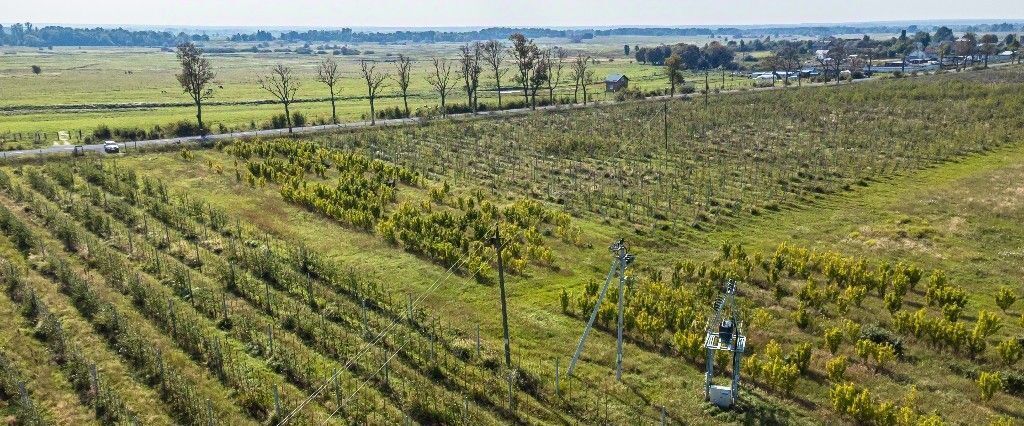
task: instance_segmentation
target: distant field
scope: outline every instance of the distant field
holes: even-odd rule
[[[57,48],[52,51],[2,47],[0,66],[0,134],[68,131],[76,135],[80,130],[86,134],[100,124],[116,127],[134,126],[146,129],[182,120],[194,120],[194,112],[190,107],[164,106],[153,108],[115,108],[110,106],[138,103],[163,105],[189,103],[173,76],[178,70],[174,54],[156,49],[88,48]],[[359,120],[370,112],[364,86],[358,74],[361,59],[383,61],[378,67],[394,75],[394,55],[405,54],[415,59],[409,103],[411,109],[437,106],[437,98],[425,80],[430,58],[434,56],[455,57],[458,44],[411,44],[407,45],[350,45],[364,54],[355,56],[338,56],[343,78],[338,95],[339,120]],[[238,53],[234,54],[211,54],[210,59],[217,73],[213,102],[228,103],[271,99],[255,81],[274,64],[282,63],[292,67],[300,75],[301,85],[297,96],[301,99],[321,99],[329,97],[326,87],[315,80],[315,71],[320,55]],[[623,37],[563,46],[572,54],[585,50],[597,60],[593,67],[596,82],[588,89],[595,99],[605,99],[602,80],[608,73],[623,73],[631,78],[631,86],[645,90],[659,90],[669,87],[661,67],[638,64],[623,54],[623,44],[646,46],[683,41],[663,38]],[[280,109],[269,105],[212,105],[204,108],[204,120],[213,128],[222,125],[230,129],[247,129],[254,123],[259,127]],[[329,120],[330,105],[327,101],[296,104],[295,110],[303,112],[312,120]],[[497,101],[492,77],[485,71],[481,77],[480,102],[495,105]],[[396,83],[388,82],[377,108],[401,105]],[[565,65],[556,97],[571,97],[573,89],[569,80],[569,64]],[[748,79],[726,75],[725,87],[749,87]],[[457,89],[450,102],[465,103],[464,94]],[[712,77],[711,87],[722,87],[721,75]],[[82,105],[80,109],[54,109],[53,105]],[[503,79],[502,86],[513,86],[510,71]],[[565,40],[542,40],[537,42],[546,47]],[[703,75],[686,74],[687,81],[703,80]],[[39,76],[31,73],[32,64],[42,67]],[[507,93],[504,99],[521,99],[521,94]],[[685,40],[699,43],[708,40]],[[102,105],[93,109],[87,105]]]

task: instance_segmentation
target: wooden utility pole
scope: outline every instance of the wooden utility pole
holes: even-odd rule
[[[503,269],[502,244],[499,227],[500,226],[496,225],[493,243],[496,250],[498,265],[498,270],[501,308],[504,343],[504,353],[507,368],[511,368],[510,341],[507,312],[506,294]]]

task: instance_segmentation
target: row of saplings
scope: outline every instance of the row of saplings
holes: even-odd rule
[[[241,228],[236,229],[221,217],[225,214],[197,200],[187,198],[185,193],[162,199],[166,194],[165,187],[158,182],[136,176],[131,169],[125,169],[109,163],[86,162],[76,165],[77,171],[89,182],[100,185],[116,194],[140,200],[139,207],[152,213],[159,219],[168,223],[181,222],[171,227],[190,229],[198,223],[209,222],[216,232],[241,235]],[[361,297],[370,296],[365,302],[377,306],[384,296],[378,288],[363,283],[350,272],[334,269],[334,264],[327,262],[320,256],[300,246],[280,250],[271,250],[269,241],[264,249],[247,250],[244,243],[237,251],[233,246],[228,251],[232,263],[245,269],[250,269],[255,276],[287,287],[302,280],[296,275],[291,275],[281,270],[292,267],[319,278],[330,276],[328,280],[344,287],[343,291],[356,293]],[[113,215],[122,201],[94,193],[96,187],[89,187],[87,196],[92,199],[94,205],[101,206]],[[455,418],[444,408],[430,408],[425,410],[446,418]],[[66,173],[65,167],[47,167],[48,174],[55,177]],[[288,318],[301,318],[301,311],[286,307]],[[338,312],[333,307],[328,307],[321,313],[330,319]],[[415,398],[408,396],[415,403],[422,403],[423,392],[413,392]],[[193,239],[207,240],[205,234],[192,231]],[[297,327],[304,330],[312,324],[303,324],[303,320],[296,320]],[[125,222],[142,223],[141,218],[135,217]],[[139,214],[131,209],[132,214],[118,218],[122,220]],[[225,276],[224,280],[229,286],[235,281]],[[302,356],[289,356],[285,358],[301,360]],[[212,267],[220,270],[217,274],[228,271],[222,267]],[[399,308],[400,315],[404,315],[404,308]],[[185,283],[185,278],[180,278],[178,282]],[[431,339],[445,337],[433,335]],[[158,246],[163,240],[158,236]],[[461,407],[453,413],[461,413]],[[308,331],[310,335],[319,333]]]
[[[789,294],[782,284],[781,276],[807,279],[808,283],[796,295],[798,306],[792,315],[797,326],[805,330],[812,330],[813,311],[825,316],[846,314],[852,306],[860,307],[868,293],[878,294],[889,311],[894,313],[894,327],[897,332],[929,342],[936,348],[946,348],[973,358],[984,351],[988,340],[1002,325],[994,314],[981,310],[972,330],[957,320],[968,299],[964,290],[949,283],[944,273],[937,271],[930,276],[925,294],[926,303],[947,314],[945,318],[927,318],[924,308],[913,314],[891,308],[922,280],[923,272],[913,265],[880,265],[871,269],[865,260],[844,257],[832,252],[820,253],[783,244],[769,257],[748,256],[740,246],[725,245],[719,259],[710,263],[678,262],[673,269],[671,279],[665,283],[659,270],[630,282],[624,313],[624,324],[628,334],[636,343],[661,351],[673,350],[698,364],[703,360],[704,322],[721,281],[729,277],[738,278],[769,290],[778,301]],[[836,410],[857,419],[882,424],[904,424],[911,419],[926,423],[938,419],[933,416],[920,416],[911,409],[915,404],[863,404],[865,400],[873,401],[869,391],[843,382],[848,359],[845,355],[838,355],[826,364],[827,375],[833,383],[832,400]],[[862,362],[878,371],[904,354],[901,338],[880,327],[862,327],[845,318],[839,325],[823,328],[824,345],[836,356],[843,341],[849,341]],[[810,363],[811,343],[798,344],[789,354],[783,355],[779,345],[772,340],[762,353],[749,356],[745,361],[745,374],[755,383],[782,394],[789,394]],[[560,299],[563,312],[584,319],[593,308],[600,285],[592,280],[575,297],[563,290]],[[982,373],[976,375],[979,388],[986,399],[1007,382],[1017,383],[1014,373]],[[614,330],[617,296],[614,291],[598,310],[597,328]],[[1011,337],[998,344],[997,351],[1005,365],[1013,365],[1022,358],[1021,343]],[[762,307],[745,313],[751,328],[757,328],[771,320],[772,314]],[[1000,291],[1000,307],[1007,310],[1016,297],[1006,289]],[[824,275],[831,284],[818,286],[811,275]],[[844,402],[852,392],[859,403],[851,405]],[[717,359],[721,372],[728,364],[728,359]],[[671,334],[671,349],[664,340],[666,330]],[[756,268],[763,270],[763,276],[753,274]],[[859,407],[872,406],[870,413]]]
[[[534,200],[522,199],[502,208],[486,200],[480,190],[469,196],[453,196],[447,182],[429,189],[430,201],[404,201],[391,210],[398,197],[398,183],[419,187],[424,182],[419,174],[377,159],[370,159],[356,153],[331,150],[314,143],[287,140],[236,143],[224,149],[246,162],[246,180],[251,184],[268,181],[281,184],[281,193],[286,200],[358,229],[375,232],[387,242],[456,270],[468,272],[480,281],[491,281],[496,257],[491,242],[497,222],[503,238],[502,248],[508,272],[521,275],[531,261],[546,266],[553,266],[553,253],[544,243],[543,236],[554,235],[569,243],[579,242],[579,228],[571,225],[569,215],[549,209]],[[337,169],[334,186],[305,178],[310,171],[322,180],[329,169]]]

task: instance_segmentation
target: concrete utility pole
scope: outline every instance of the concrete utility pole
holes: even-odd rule
[[[598,312],[607,292],[608,286],[617,271],[620,277],[619,283],[617,348],[616,365],[616,379],[621,381],[621,373],[623,353],[622,345],[623,339],[624,303],[626,279],[625,274],[626,268],[635,260],[635,256],[628,253],[624,240],[620,239],[609,247],[613,257],[608,274],[599,294],[586,326],[571,360],[567,374],[571,376],[583,349],[586,340],[592,328]]]
[[[620,258],[620,270],[618,295],[617,304],[618,319],[617,324],[616,368],[616,380],[621,381],[623,355],[624,310],[624,304],[626,281],[625,271],[626,265],[626,259],[624,254]],[[625,248],[623,248],[622,253],[625,253]]]
[[[493,244],[496,250],[497,256],[501,307],[504,342],[504,353],[507,368],[511,368],[510,341],[507,312],[506,294],[503,270],[502,243],[500,236],[499,225],[495,226],[495,235],[493,239]]]

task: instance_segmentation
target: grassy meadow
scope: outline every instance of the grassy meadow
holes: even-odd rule
[[[44,50],[5,47],[0,50],[0,92],[0,134],[69,131],[76,137],[79,130],[88,135],[96,126],[149,128],[195,118],[194,107],[178,105],[190,103],[173,76],[179,69],[174,53],[152,48],[59,48]],[[210,53],[209,57],[217,74],[211,106],[204,107],[204,120],[215,130],[221,125],[228,129],[248,130],[254,124],[260,128],[282,109],[279,105],[253,105],[239,103],[271,99],[270,95],[258,86],[257,78],[278,62],[291,67],[299,77],[298,99],[325,99],[329,97],[327,87],[315,80],[317,63],[325,55],[285,53]],[[426,81],[431,57],[457,58],[458,44],[358,45],[347,46],[360,51],[360,55],[337,55],[342,77],[337,93],[339,121],[360,121],[369,114],[365,83],[361,80],[359,65],[360,60],[379,61],[378,69],[395,76],[395,55],[404,54],[414,59],[409,97],[410,109],[437,107],[438,97]],[[621,37],[567,45],[565,40],[543,39],[536,40],[541,47],[563,46],[572,56],[581,51],[593,56],[594,82],[588,90],[595,101],[608,99],[602,81],[607,74],[622,73],[631,78],[631,86],[645,90],[659,90],[669,87],[661,67],[639,64],[623,53],[623,44],[646,46],[684,41],[704,43],[708,40],[672,39],[653,37]],[[326,101],[297,103],[292,110],[306,114],[310,121],[330,121],[330,104]],[[393,79],[387,82],[377,103],[377,110],[403,105],[397,85]],[[486,70],[481,76],[480,103],[497,105],[493,75]],[[568,61],[564,67],[556,94],[559,99],[573,96]],[[727,74],[725,84],[726,88],[749,87],[749,80]],[[464,92],[458,89],[448,103],[466,103]],[[522,95],[513,91],[503,94],[503,100],[522,100]],[[502,86],[514,86],[510,69],[503,77]],[[303,46],[273,43],[269,48],[298,48]],[[712,87],[722,87],[721,75],[712,79]],[[249,44],[227,42],[227,46],[246,48]],[[42,68],[39,75],[32,73],[33,64]],[[692,73],[685,75],[689,82],[699,77]]]

